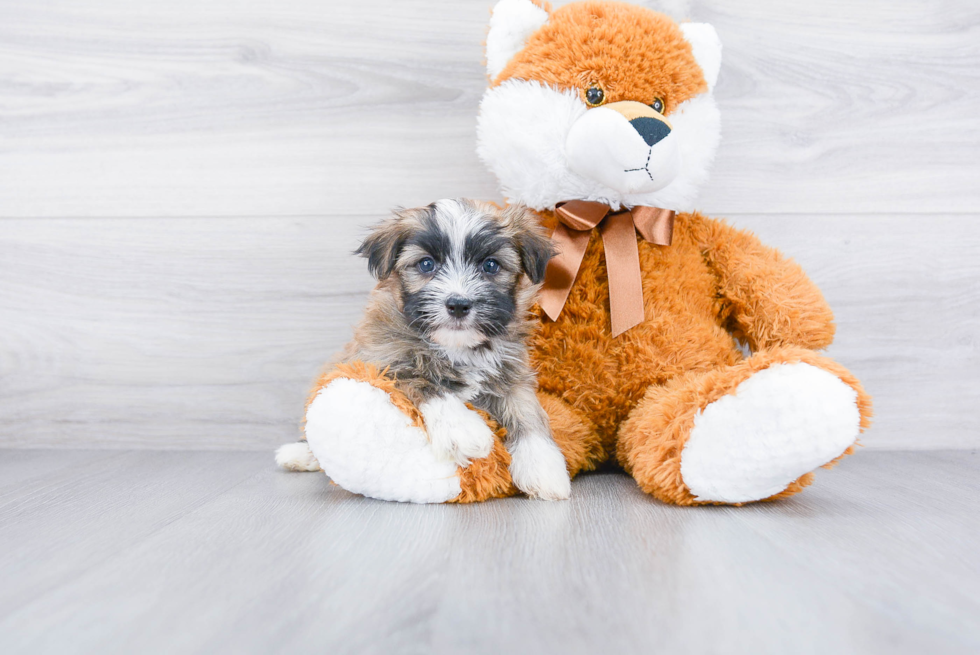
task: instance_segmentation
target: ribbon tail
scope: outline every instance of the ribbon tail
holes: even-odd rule
[[[552,239],[559,253],[550,260],[546,272],[544,284],[538,296],[538,303],[549,318],[554,322],[561,313],[576,277],[590,240],[591,231],[572,231],[559,222],[552,235]]]
[[[602,237],[609,283],[610,305],[612,336],[616,337],[644,320],[644,305],[638,247],[633,218],[628,210],[607,217],[600,227]]]
[[[672,243],[675,212],[667,209],[645,206],[636,206],[631,211],[636,229],[646,241],[654,244],[668,246]]]

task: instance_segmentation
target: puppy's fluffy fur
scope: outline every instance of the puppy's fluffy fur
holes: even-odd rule
[[[375,228],[358,250],[379,282],[370,297],[366,313],[341,357],[342,361],[360,360],[385,368],[401,390],[420,408],[435,454],[465,467],[473,459],[488,456],[493,446],[493,435],[480,416],[466,407],[466,402],[484,411],[507,429],[507,446],[512,456],[510,472],[517,487],[532,496],[548,499],[568,498],[570,486],[564,458],[552,439],[548,418],[536,398],[536,377],[529,365],[526,342],[536,322],[529,310],[553,252],[534,215],[521,206],[499,210],[493,205],[464,200],[442,200],[423,208],[401,210]]]

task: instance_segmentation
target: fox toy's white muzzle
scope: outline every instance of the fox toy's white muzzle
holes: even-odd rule
[[[601,183],[624,194],[633,194],[655,192],[669,185],[679,174],[681,163],[678,141],[668,120],[651,108],[638,102],[622,101],[590,109],[572,125],[566,140],[566,154],[570,170],[582,176]]]

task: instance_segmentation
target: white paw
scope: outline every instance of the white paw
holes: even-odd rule
[[[777,364],[757,373],[737,387],[734,395],[728,395],[709,405],[695,419],[695,424],[682,453],[681,472],[684,483],[698,500],[733,503],[760,500],[781,492],[794,480],[839,456],[856,441],[860,430],[860,418],[856,392],[833,374],[808,364]]]
[[[512,460],[509,470],[515,485],[522,491],[532,497],[547,500],[564,500],[570,497],[570,479],[563,454],[551,438],[546,435],[529,434],[514,443],[510,449]]]
[[[307,411],[305,432],[310,448],[326,474],[339,486],[349,491],[373,498],[421,503],[436,503],[449,501],[462,493],[455,464],[439,461],[434,455],[425,432],[392,403],[387,393],[365,382],[341,378],[334,381],[319,392]]]
[[[476,412],[471,410],[458,397],[446,395],[421,404],[420,408],[433,451],[438,459],[453,462],[461,467],[467,467],[472,459],[486,458],[491,453],[494,442],[493,433],[482,417]]]
[[[275,455],[276,463],[284,469],[292,471],[317,471],[321,470],[318,462],[306,441],[286,444],[279,447],[276,451]]]

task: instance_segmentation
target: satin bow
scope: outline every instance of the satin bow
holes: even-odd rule
[[[568,297],[589,243],[592,229],[598,226],[603,243],[609,286],[612,335],[616,337],[644,320],[644,307],[639,256],[635,235],[637,230],[645,240],[658,245],[671,245],[675,211],[655,207],[639,206],[614,212],[604,203],[581,200],[573,200],[557,204],[554,212],[559,221],[552,236],[560,253],[550,261],[546,273],[544,285],[539,296],[539,304],[551,320],[557,320]]]

